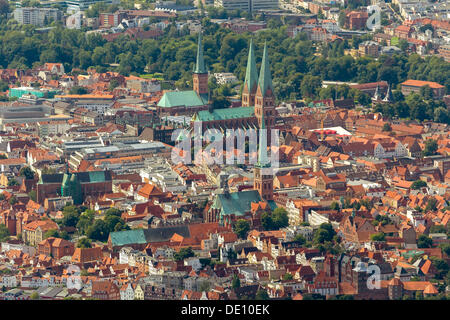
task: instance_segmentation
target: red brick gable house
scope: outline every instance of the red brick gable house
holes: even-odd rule
[[[370,235],[377,232],[374,226],[370,222],[369,220],[358,216],[354,217],[350,215],[343,219],[340,225],[340,229],[346,241],[353,242],[365,242],[370,240]]]
[[[60,238],[50,237],[38,243],[38,253],[48,256],[52,256],[53,258],[58,259],[65,256],[72,256],[74,252],[75,248],[74,244],[71,242]]]
[[[79,263],[84,263],[102,260],[103,256],[102,250],[101,247],[95,247],[91,248],[76,248],[72,257],[72,262]]]
[[[339,190],[346,190],[346,179],[345,175],[333,173],[325,174],[322,172],[320,172],[317,178],[317,189],[324,191],[328,189]]]
[[[92,287],[91,294],[92,298],[98,300],[120,300],[120,291],[118,286],[112,282],[110,281],[93,281],[92,283]]]

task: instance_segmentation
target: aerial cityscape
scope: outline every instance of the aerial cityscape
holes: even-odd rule
[[[267,300],[450,300],[450,2],[446,0],[164,0],[0,0],[0,300]],[[268,311],[261,304],[244,312]],[[190,306],[182,314],[200,314]]]

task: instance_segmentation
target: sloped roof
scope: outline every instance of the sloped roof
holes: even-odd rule
[[[132,244],[143,244],[151,242],[160,242],[169,241],[175,233],[184,238],[190,238],[191,235],[188,226],[174,226],[172,227],[167,227],[147,229],[138,229],[115,232],[110,233],[111,242],[113,246],[122,246]]]
[[[176,233],[184,238],[190,238],[191,236],[189,227],[185,225],[180,226],[167,227],[147,229],[143,230],[146,242],[158,242],[169,241],[175,233]]]
[[[192,107],[197,106],[202,106],[207,104],[207,102],[203,101],[201,97],[194,91],[171,91],[165,93],[158,103],[157,106],[165,108],[180,106]]]
[[[226,215],[233,214],[240,216],[245,214],[246,212],[250,212],[252,202],[258,203],[262,200],[258,191],[254,190],[248,190],[244,191],[225,194],[218,194],[213,204],[212,208],[217,208],[222,209],[222,215]]]
[[[130,244],[142,244],[147,243],[143,229],[137,229],[133,230],[129,230],[116,232],[111,232],[110,235],[111,241],[113,246],[120,246]]]
[[[203,110],[198,112],[194,117],[194,121],[210,121],[225,120],[232,119],[249,118],[254,117],[254,107],[239,107],[237,108],[233,108],[217,109],[212,112],[208,110]]]

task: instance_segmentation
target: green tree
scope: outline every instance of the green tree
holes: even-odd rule
[[[283,280],[285,281],[289,281],[293,280],[293,275],[290,273],[285,273],[283,276]]]
[[[227,256],[228,260],[231,260],[232,261],[237,259],[237,254],[232,248],[228,248],[230,249],[227,252]]]
[[[44,239],[46,239],[52,237],[59,238],[60,236],[58,230],[54,229],[53,229],[51,230],[50,230],[45,233],[44,234]]]
[[[83,237],[84,238],[80,238],[77,243],[77,247],[80,248],[91,248],[92,246],[91,240],[89,238]]]
[[[450,256],[450,244],[446,243],[442,244],[440,246],[443,252],[448,256]]]
[[[272,230],[274,229],[274,225],[271,214],[268,212],[263,212],[261,215],[261,224],[264,230]]]
[[[437,270],[436,277],[438,279],[442,279],[447,275],[449,271],[449,267],[448,263],[444,260],[439,258],[433,257],[429,258],[432,260],[434,266]]]
[[[18,181],[17,180],[13,178],[14,179],[9,180],[8,182],[8,186],[15,186],[20,185]]]
[[[379,232],[379,233],[372,234],[370,237],[371,240],[374,241],[385,241],[385,234],[383,232]]]
[[[39,295],[37,291],[35,291],[30,295],[30,299],[33,300],[39,300]]]
[[[0,80],[0,92],[7,92],[5,91],[9,90],[9,86],[8,83],[5,82]],[[1,1],[3,0],[0,0],[0,7],[1,5]]]
[[[18,201],[16,197],[17,196],[12,196],[9,200],[9,204],[12,205],[16,204]]]
[[[322,82],[319,76],[305,75],[301,83],[300,90],[303,98],[307,98],[305,97],[312,98],[316,96],[317,96],[318,92],[322,86]]]
[[[239,277],[236,275],[234,275],[232,281],[232,288],[235,289],[240,288],[241,284]]]
[[[76,227],[79,220],[79,214],[77,210],[73,211],[63,211],[63,218],[61,222],[62,225],[66,227]]]
[[[77,228],[81,234],[86,234],[88,227],[93,224],[94,220],[95,212],[92,210],[87,210],[81,214],[78,220],[78,222],[76,226]]]
[[[35,190],[31,190],[28,194],[28,196],[29,196],[31,200],[36,201],[37,197],[36,191]]]
[[[431,248],[432,246],[432,239],[427,236],[423,234],[418,237],[418,241],[417,244],[418,248]]]
[[[117,79],[113,79],[110,81],[109,88],[108,86],[109,91],[113,91],[115,88],[119,86],[119,81]]]
[[[123,212],[116,208],[112,208],[108,209],[105,213],[105,217],[110,216],[114,216],[121,217],[122,213]]]
[[[448,229],[443,225],[434,225],[430,227],[429,233],[448,233]]]
[[[86,88],[78,86],[73,86],[75,87],[72,87],[69,91],[70,94],[74,94],[79,95],[87,94],[88,92],[88,90]]]
[[[322,223],[316,231],[313,237],[313,239],[314,243],[319,244],[323,244],[323,243],[332,241],[334,236],[337,234],[330,223]]]
[[[199,287],[198,291],[202,292],[206,292],[210,291],[211,284],[207,281],[202,281],[199,286]]]
[[[435,154],[438,148],[437,140],[429,139],[425,141],[425,147],[422,153],[423,153],[424,156],[431,156]]]
[[[429,200],[428,198],[427,204],[425,208],[425,212],[432,211],[436,211],[437,209],[437,202],[436,198],[432,197]]]
[[[195,255],[191,247],[187,247],[189,248],[182,248],[177,252],[174,255],[175,262],[176,261],[181,261],[185,259],[190,257],[194,257]]]
[[[302,245],[306,243],[306,240],[304,236],[300,234],[299,234],[295,236],[293,240],[294,241],[299,242],[301,246]]]
[[[398,43],[398,47],[404,52],[406,52],[409,46],[408,42],[404,39],[400,39]]]
[[[266,290],[262,289],[259,289],[256,294],[255,299],[256,300],[269,300],[270,298]]]
[[[246,239],[248,231],[250,230],[250,225],[248,221],[243,219],[239,219],[235,224],[234,231],[238,236],[238,237],[242,239]]]
[[[89,239],[101,241],[105,242],[108,238],[110,230],[109,231],[108,227],[104,221],[100,219],[98,219],[90,226],[88,228],[86,232],[86,234]]]
[[[273,211],[272,218],[274,224],[276,229],[284,228],[288,226],[289,224],[288,214],[286,210],[284,208],[278,207]]]
[[[263,212],[261,216],[261,223],[263,227],[264,230],[277,230],[281,228],[287,227],[289,225],[289,221],[287,211],[283,208],[277,208],[271,213],[267,212]]]
[[[411,186],[411,189],[416,190],[420,189],[427,186],[427,183],[424,181],[419,179],[419,180],[414,181]]]
[[[345,26],[346,18],[346,14],[344,10],[342,10],[339,12],[338,23],[341,28],[344,28]]]
[[[65,240],[70,240],[70,237],[67,231],[64,230],[59,233],[59,237]]]
[[[449,110],[443,107],[437,107],[434,111],[434,121],[437,122],[441,123],[450,124],[450,115]]]
[[[385,123],[383,126],[382,131],[387,132],[391,132],[392,130],[392,128],[390,124],[389,123]]]
[[[0,242],[3,242],[8,240],[10,235],[9,229],[3,224],[0,224]]]
[[[338,202],[334,201],[333,201],[330,206],[330,209],[333,210],[340,210],[340,206]]]

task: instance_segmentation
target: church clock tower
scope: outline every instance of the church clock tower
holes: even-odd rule
[[[262,114],[261,119],[262,124],[260,128],[259,136],[258,161],[254,169],[254,187],[259,193],[262,199],[269,201],[273,200],[273,174],[270,162],[267,155],[267,137],[265,123],[264,118],[264,114]]]

